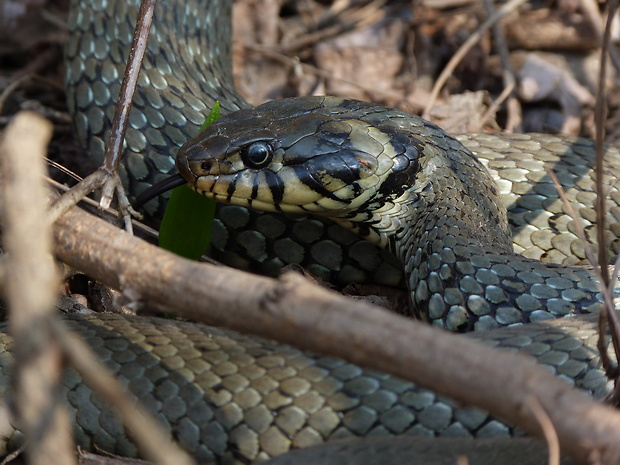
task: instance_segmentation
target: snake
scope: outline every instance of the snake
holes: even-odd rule
[[[336,282],[369,281],[408,286],[413,311],[435,325],[458,331],[492,346],[527,353],[566,381],[599,397],[609,389],[596,349],[596,323],[591,317],[574,315],[596,311],[600,301],[596,280],[582,264],[585,254],[574,233],[575,229],[543,168],[551,164],[585,222],[587,233],[594,238],[593,197],[593,144],[587,140],[563,136],[467,134],[453,137],[415,115],[373,104],[335,97],[292,98],[252,107],[234,90],[230,58],[230,1],[159,1],[131,117],[121,175],[130,195],[137,196],[178,170],[192,189],[220,201],[212,248],[217,257],[232,265],[270,273],[290,263],[299,263],[320,277]],[[515,427],[474,408],[461,406],[409,382],[336,359],[221,328],[151,317],[97,314],[66,316],[66,323],[83,337],[184,448],[201,463],[250,463],[341,438],[395,435],[493,438],[517,435]],[[96,160],[101,160],[137,12],[137,1],[100,0],[95,2],[72,0],[66,49],[68,106],[74,117],[77,136]],[[139,453],[110,409],[94,395],[71,369],[63,379],[64,393],[80,445],[134,457]],[[0,400],[8,399],[11,373],[11,340],[4,326],[0,332]],[[611,184],[608,212],[610,252],[617,253],[620,194]],[[10,423],[0,423],[0,453],[17,447],[24,438]],[[620,174],[620,152],[607,149],[605,182]],[[199,129],[215,100],[221,103],[224,117],[199,134]],[[165,201],[157,199],[144,206],[147,216],[160,217]],[[364,456],[381,455],[366,448]],[[511,239],[509,223],[516,231]]]

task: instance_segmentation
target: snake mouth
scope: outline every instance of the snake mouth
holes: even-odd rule
[[[195,189],[197,178],[190,167],[190,163],[187,151],[182,148],[179,151],[176,161],[176,165],[178,172],[154,184],[137,196],[134,206],[137,210],[154,198],[184,184],[188,184],[190,188]]]

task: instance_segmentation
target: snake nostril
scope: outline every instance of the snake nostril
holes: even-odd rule
[[[212,165],[211,161],[205,160],[200,163],[200,167],[203,172],[207,172],[207,173],[211,171]]]

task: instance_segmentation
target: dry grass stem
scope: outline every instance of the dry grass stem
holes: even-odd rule
[[[442,88],[447,80],[454,71],[458,65],[475,44],[481,39],[484,33],[500,19],[509,13],[517,9],[522,4],[527,0],[511,0],[500,8],[483,23],[474,34],[469,37],[452,57],[435,82],[432,89],[430,96],[423,113],[422,117],[428,119],[432,108]]]
[[[517,82],[515,82],[505,87],[500,94],[492,103],[482,116],[480,122],[480,130],[482,130],[488,121],[495,120],[495,116],[499,108],[506,99],[514,100],[511,95],[515,88]],[[515,116],[520,114],[520,107],[509,103],[506,108],[511,108],[508,119],[512,121],[516,120]],[[513,132],[514,127],[511,123],[510,130],[507,129],[506,132]]]
[[[4,105],[8,97],[18,88],[22,85],[28,82],[32,79],[32,75],[26,74],[15,80],[5,87],[0,96],[0,114],[2,114]]]
[[[64,354],[72,366],[80,375],[86,384],[117,410],[130,435],[134,439],[142,454],[155,464],[162,465],[195,465],[194,460],[182,449],[160,428],[159,424],[151,414],[147,412],[94,354],[81,338],[70,332],[56,321],[52,329],[62,348]]]
[[[510,60],[510,55],[506,41],[503,25],[498,21],[492,27],[494,39],[495,49],[500,57],[502,65],[504,89],[483,116],[481,123],[482,127],[487,120],[494,116],[500,104],[506,99],[510,99],[511,103],[506,106],[506,123],[505,132],[520,132],[521,109],[517,99],[511,97],[517,85],[517,81],[512,64]],[[492,16],[495,12],[495,8],[492,0],[484,0],[484,4],[488,16]]]
[[[527,400],[527,408],[529,408],[538,420],[541,426],[549,450],[548,465],[559,465],[560,461],[560,447],[557,433],[548,415],[541,404],[536,398],[532,397]]]
[[[349,10],[345,9],[351,6],[346,4],[343,8],[332,8],[333,19],[334,25],[322,28],[314,32],[309,32],[305,34],[300,38],[279,47],[280,52],[289,54],[304,48],[338,35],[355,28],[360,28],[377,22],[383,18],[385,14],[382,8],[386,2],[385,0],[376,0],[368,4],[358,7],[354,7]]]
[[[371,95],[375,95],[397,100],[401,101],[403,97],[401,93],[393,91],[368,86],[361,82],[337,76],[333,73],[309,64],[301,62],[297,58],[292,58],[282,53],[267,47],[256,44],[245,44],[244,48],[261,54],[269,58],[279,62],[287,66],[298,66],[304,71],[325,79],[333,79],[356,87]],[[423,106],[415,102],[407,100],[407,105],[416,110],[421,110]]]
[[[563,203],[572,219],[577,234],[584,247],[584,251],[588,260],[591,265],[600,285],[604,300],[602,311],[599,314],[599,341],[598,346],[603,366],[608,376],[615,376],[616,367],[613,364],[607,350],[607,345],[605,339],[605,330],[609,315],[615,320],[617,320],[614,310],[613,286],[606,286],[603,279],[602,270],[607,271],[606,266],[600,267],[590,243],[587,239],[582,224],[572,206],[555,174],[552,170],[545,168],[553,183]],[[602,183],[600,176],[596,183]],[[604,242],[601,246],[600,242],[598,247],[605,247]],[[612,332],[612,340],[614,340],[613,331]],[[615,347],[616,355],[618,351]]]

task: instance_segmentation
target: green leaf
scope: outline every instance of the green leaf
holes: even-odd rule
[[[163,248],[186,258],[197,260],[205,253],[209,246],[211,237],[212,225],[215,213],[216,202],[193,191],[186,184],[173,189],[161,225],[159,235],[159,246]]]
[[[200,132],[204,131],[207,127],[215,121],[219,119],[221,115],[220,108],[220,102],[216,101],[213,106],[207,118],[203,124],[200,129]]]
[[[206,252],[210,244],[212,226],[216,208],[216,202],[191,190],[186,184],[172,190],[161,225],[159,235],[159,246],[186,258],[197,260]],[[211,111],[201,128],[201,132],[220,117],[220,102],[215,102]]]

